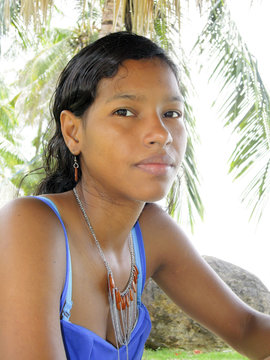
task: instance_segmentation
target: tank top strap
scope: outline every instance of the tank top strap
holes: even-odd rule
[[[132,230],[132,236],[135,255],[136,264],[139,271],[139,273],[137,283],[137,303],[139,307],[141,304],[141,298],[145,283],[146,277],[146,262],[144,245],[141,231],[140,226],[138,221],[137,221]]]
[[[38,196],[32,196],[35,198],[40,200],[48,205],[54,212],[58,218],[62,226],[64,233],[65,237],[66,253],[66,274],[64,288],[60,300],[60,313],[61,319],[69,320],[70,316],[70,312],[72,307],[72,269],[70,252],[67,234],[66,229],[60,214],[55,204],[51,200],[46,197]]]
[[[64,233],[65,237],[66,251],[66,275],[64,287],[63,291],[61,295],[60,304],[60,313],[61,319],[68,321],[70,317],[70,313],[72,306],[72,268],[70,252],[67,234],[66,229],[60,214],[55,204],[51,200],[46,197],[38,196],[32,196],[35,198],[47,204],[54,212],[58,218],[62,226]],[[132,237],[135,255],[135,259],[136,263],[139,273],[137,283],[137,303],[139,307],[141,304],[141,298],[145,283],[146,277],[146,262],[144,246],[142,235],[140,227],[138,220],[132,229]]]

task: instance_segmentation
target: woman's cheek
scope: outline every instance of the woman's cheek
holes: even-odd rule
[[[181,122],[177,128],[175,130],[173,136],[174,141],[176,150],[179,156],[180,160],[181,162],[183,158],[186,150],[187,142],[187,133],[186,128],[183,122]]]
[[[187,143],[187,132],[185,126],[183,126],[183,131],[181,136],[182,138],[182,157],[184,157],[186,151]]]

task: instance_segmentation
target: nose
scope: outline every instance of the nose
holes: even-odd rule
[[[145,126],[146,128],[144,138],[144,142],[145,146],[150,147],[156,146],[159,147],[164,147],[169,144],[172,143],[173,139],[171,133],[164,123],[163,119],[158,115],[156,114],[151,116],[151,118],[146,121]]]

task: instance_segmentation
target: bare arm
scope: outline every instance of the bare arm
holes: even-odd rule
[[[59,303],[65,275],[65,243],[60,223],[52,211],[46,205],[35,199],[24,198],[15,201],[5,206],[0,212],[0,317],[1,321],[0,332],[0,359],[5,360],[37,360],[62,360],[66,359],[61,333],[59,317]]]
[[[165,213],[156,206],[148,204],[141,218],[141,223],[144,236],[146,240],[146,255],[150,253],[151,262],[155,263],[152,276],[153,278],[175,303],[193,318],[218,335],[238,351],[255,360],[261,360],[270,355],[270,317],[255,311],[238,298],[201,257],[196,251],[178,225]]]

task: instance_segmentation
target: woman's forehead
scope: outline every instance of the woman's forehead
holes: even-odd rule
[[[177,79],[174,73],[168,64],[157,58],[152,59],[134,60],[133,59],[127,60],[119,66],[117,73],[113,77],[100,79],[97,89],[97,97],[106,96],[108,102],[117,98],[133,98],[137,100],[143,100],[144,92],[147,91],[157,89],[165,94],[167,92],[169,97],[175,98],[180,101],[182,100]]]

